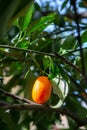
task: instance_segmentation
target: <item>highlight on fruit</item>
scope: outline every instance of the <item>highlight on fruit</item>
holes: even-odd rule
[[[33,86],[32,91],[32,97],[33,101],[39,104],[43,104],[47,102],[50,98],[52,90],[52,85],[50,81],[47,76],[39,76],[36,80]]]

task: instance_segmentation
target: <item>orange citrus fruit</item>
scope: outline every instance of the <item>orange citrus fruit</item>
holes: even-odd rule
[[[32,97],[33,101],[37,103],[42,104],[46,103],[49,99],[51,95],[52,88],[51,83],[47,76],[39,76],[36,80],[33,86],[32,91]]]

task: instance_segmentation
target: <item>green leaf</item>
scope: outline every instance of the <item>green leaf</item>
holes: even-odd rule
[[[25,83],[26,81],[25,92],[24,94],[25,98],[26,98],[30,100],[32,100],[32,88],[35,81],[36,77],[32,71],[30,70],[28,70],[25,76]]]
[[[17,43],[17,47],[24,49],[28,49],[29,41],[25,40],[20,41],[22,42]]]
[[[18,125],[19,125],[26,119],[28,115],[28,111],[25,111],[21,112],[20,110],[20,116],[18,121]]]
[[[29,48],[32,49],[34,48],[34,50],[38,50],[39,51],[45,48],[51,44],[52,42],[52,40],[50,39],[45,39],[44,37],[42,38],[38,38],[38,35],[39,31],[36,32],[36,30],[33,34],[31,40],[32,38],[32,42],[29,44]],[[34,39],[36,40],[33,40]]]
[[[46,69],[48,69],[50,73],[49,72],[48,78],[50,79],[52,79],[57,76],[55,75],[58,75],[59,71],[58,64],[57,66],[54,60],[53,62],[53,59],[49,56],[45,55],[43,58],[44,71],[46,71]]]
[[[50,56],[45,55],[43,58],[44,69],[50,68],[51,66],[52,60]]]
[[[81,52],[78,51],[74,52],[74,54],[76,58],[76,64],[80,69],[81,67],[81,58],[80,53]],[[85,73],[87,73],[87,57],[86,59],[87,55],[87,48],[84,48],[83,51],[83,57],[84,61]],[[78,80],[80,78],[78,75]]]
[[[18,26],[18,18],[25,15],[27,11],[31,6],[33,4],[33,0],[27,0],[25,1],[18,1],[21,3],[19,3],[17,8],[16,6],[16,10],[13,15],[9,22],[9,25],[13,24],[17,26]]]
[[[58,13],[55,17],[54,24],[59,26],[60,27],[64,27],[65,23],[64,18],[61,14]]]
[[[87,49],[84,49],[83,53],[84,52],[83,54],[84,58],[85,71],[87,74]]]
[[[64,49],[69,50],[75,49],[76,47],[75,43],[76,41],[75,37],[72,35],[70,35],[66,37],[61,47]]]
[[[22,31],[24,31],[28,26],[31,21],[32,16],[34,9],[34,5],[33,4],[29,7],[31,8],[28,8],[27,12],[22,16],[19,17],[19,26]]]
[[[5,31],[10,18],[11,18],[13,14],[16,9],[17,6],[18,8],[19,1],[17,0],[13,1],[9,0],[5,0],[4,2],[1,0],[0,1],[0,33],[3,33]]]
[[[40,32],[44,30],[55,18],[55,15],[57,14],[53,13],[51,14],[47,15],[49,16],[44,16],[40,18],[40,19],[35,21],[30,24],[28,30],[27,28],[27,33],[32,33],[30,32],[38,31],[39,29]]]
[[[62,11],[66,6],[68,2],[68,0],[65,0],[62,5],[61,8]]]
[[[15,129],[15,125],[9,113],[5,112],[4,110],[0,108],[0,117],[3,122],[8,126],[9,130],[14,130]],[[10,122],[10,126],[9,124]]]
[[[81,37],[82,41],[82,43],[87,42],[87,29],[86,31],[82,33]]]
[[[15,124],[16,123],[17,124],[19,119],[19,115],[20,117],[19,112],[19,111],[15,109],[14,110],[10,110],[10,112],[9,113],[12,118]]]
[[[6,56],[11,58],[21,60],[25,60],[24,56],[22,56],[22,53],[17,51],[15,51],[9,52],[8,50],[0,48],[0,52]]]
[[[84,108],[82,105],[83,100],[81,103],[78,99],[78,97],[73,97],[75,98],[71,97],[67,97],[66,101],[67,99],[66,107],[70,108],[68,109],[70,110],[74,113],[78,114],[76,115],[79,116],[80,119],[84,118],[85,117],[86,117],[87,112],[87,108]],[[74,108],[73,106],[74,104]],[[81,114],[80,115],[80,113],[81,113]]]

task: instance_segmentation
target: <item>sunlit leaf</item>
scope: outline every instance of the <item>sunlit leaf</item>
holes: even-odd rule
[[[47,15],[49,16],[44,16],[42,17],[38,20],[36,20],[30,24],[28,30],[27,28],[27,33],[30,33],[38,30],[41,31],[45,29],[55,18],[55,15],[57,14],[53,13],[51,14]]]
[[[19,26],[22,31],[24,31],[28,26],[31,20],[34,9],[34,5],[31,5],[29,9],[27,11],[25,15],[24,13],[24,15],[19,17]]]

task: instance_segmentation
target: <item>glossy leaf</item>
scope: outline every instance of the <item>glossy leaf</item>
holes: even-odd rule
[[[27,33],[29,33],[39,30],[40,32],[46,28],[55,18],[55,15],[57,14],[53,13],[51,14],[50,14],[47,16],[42,17],[38,20],[36,20],[30,24],[28,30],[27,28]]]
[[[32,4],[27,10],[25,14],[24,15],[19,17],[19,26],[22,31],[24,31],[28,26],[31,21],[32,16],[34,9],[34,5]]]

